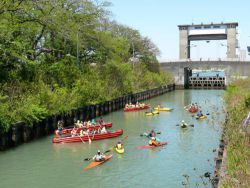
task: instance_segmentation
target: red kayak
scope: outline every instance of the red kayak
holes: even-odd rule
[[[190,108],[187,110],[191,113],[195,113],[198,112],[199,109],[197,108]]]
[[[106,123],[102,123],[102,125],[98,124],[93,125],[95,126],[89,126],[91,127],[84,126],[81,128],[77,128],[77,129],[76,133],[80,133],[81,130],[91,130],[89,131],[98,130],[101,126],[105,126],[105,128],[109,128],[112,127],[112,122],[108,122]],[[71,134],[71,132],[73,128],[71,127],[69,128],[63,128],[62,131],[61,135],[62,134]],[[57,129],[55,132],[56,136],[57,134],[56,135]]]
[[[107,161],[112,157],[112,155],[108,155],[104,157],[105,159],[105,160],[98,162],[94,161],[89,164],[89,165],[84,168],[84,170],[87,170],[96,166],[102,164]]]
[[[132,107],[126,108],[124,108],[124,112],[135,111],[139,110],[148,109],[150,106],[147,104],[143,106]]]
[[[94,134],[92,133],[88,135],[78,136],[74,136],[58,137],[54,137],[52,140],[53,143],[66,143],[79,142],[91,140],[98,140],[111,138],[119,136],[123,134],[123,130],[121,129],[119,129],[115,131],[110,131],[106,133],[98,133]]]
[[[139,149],[151,148],[154,148],[160,146],[162,146],[168,144],[168,142],[159,142],[157,146],[151,145],[146,145],[136,147]]]

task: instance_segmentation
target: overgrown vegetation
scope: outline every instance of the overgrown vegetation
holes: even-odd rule
[[[35,0],[31,1],[19,0],[2,0],[0,4],[0,116],[0,131],[7,131],[11,124],[18,121],[24,121],[30,125],[35,121],[39,121],[50,114],[65,113],[73,108],[85,105],[99,103],[122,95],[168,84],[172,82],[172,78],[170,74],[161,71],[156,57],[159,53],[158,49],[148,38],[141,36],[138,31],[123,25],[119,24],[112,20],[108,8],[110,3],[87,0]]]
[[[240,80],[236,81],[229,86],[226,93],[225,99],[226,99],[228,115],[228,120],[225,125],[225,137],[228,141],[227,150],[227,174],[223,181],[223,185],[220,187],[231,187],[238,188],[249,187],[250,183],[250,134],[245,131],[247,130],[242,129],[243,120],[245,119],[248,114],[250,110],[249,102],[250,92],[250,79],[246,80]]]

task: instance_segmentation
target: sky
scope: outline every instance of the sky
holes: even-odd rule
[[[179,31],[177,25],[187,24],[214,23],[239,22],[237,37],[239,41],[240,50],[246,51],[246,59],[250,59],[250,57],[247,53],[247,46],[250,46],[250,18],[249,14],[250,8],[250,0],[108,0],[113,5],[109,8],[113,14],[112,18],[121,24],[123,24],[138,30],[144,36],[148,36],[161,51],[161,56],[157,58],[161,62],[178,60],[179,56]],[[226,40],[222,40],[220,41],[209,41],[211,42],[201,41],[193,42],[191,43],[197,46],[191,48],[191,59],[197,59],[201,58],[205,59],[209,58],[211,59],[226,58],[226,46],[222,46],[221,44],[226,45]]]

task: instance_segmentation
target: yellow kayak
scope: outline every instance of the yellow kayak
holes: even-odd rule
[[[202,116],[196,116],[196,119],[205,119],[207,117],[204,115]]]
[[[124,153],[125,149],[124,151],[124,148],[121,149],[115,148],[116,152],[120,154]]]
[[[160,113],[158,112],[160,111],[154,111],[152,112],[146,112],[146,116],[152,116]]]
[[[172,111],[174,109],[172,108],[156,108],[158,107],[154,108],[154,110],[161,111]]]

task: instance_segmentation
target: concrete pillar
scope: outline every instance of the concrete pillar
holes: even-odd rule
[[[189,44],[188,37],[188,28],[184,26],[180,26],[182,27],[179,27],[179,58],[182,59],[188,59],[190,56]]]
[[[236,39],[236,25],[234,24],[231,24],[227,25],[227,58],[237,58],[236,55],[236,42],[237,44]]]

